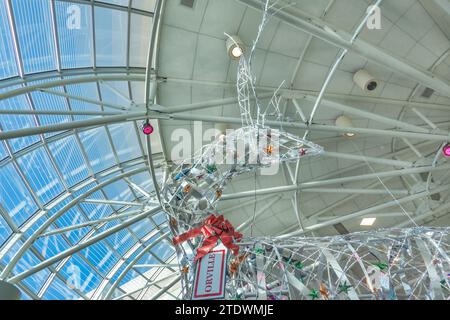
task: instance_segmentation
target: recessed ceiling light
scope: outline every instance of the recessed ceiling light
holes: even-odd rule
[[[350,138],[355,136],[357,134],[349,132],[344,134],[345,136]]]
[[[372,226],[376,220],[376,218],[366,218],[362,219],[362,220],[360,224],[362,226]]]
[[[226,43],[227,52],[232,59],[239,59],[244,53],[244,47],[243,43],[240,38],[236,35],[232,35],[234,36],[228,36]]]
[[[231,53],[234,58],[240,58],[238,57],[242,56],[243,52],[241,48],[237,46],[236,46],[233,48]]]

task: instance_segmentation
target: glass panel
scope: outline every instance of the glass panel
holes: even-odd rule
[[[73,255],[67,262],[63,267],[60,273],[63,277],[67,279],[67,284],[69,284],[71,288],[75,288],[82,292],[86,294],[91,291],[94,291],[99,284],[102,279],[97,272],[96,272],[78,255]]]
[[[19,164],[31,187],[35,192],[37,196],[43,204],[46,204],[58,195],[64,190],[62,185],[57,175],[47,154],[43,148],[40,148],[23,156],[18,159],[18,164]]]
[[[107,3],[114,4],[126,7],[128,7],[129,3],[130,0],[97,0],[98,2],[102,2]],[[140,1],[142,0],[138,0]]]
[[[66,86],[67,93],[70,95],[79,97],[86,98],[99,101],[97,87],[95,83],[86,83],[82,84],[72,85]],[[102,111],[100,106],[74,99],[70,99],[70,106],[73,111]],[[74,116],[74,120],[83,120],[89,118],[91,116]]]
[[[6,6],[3,0],[0,4],[0,37],[2,40],[2,44],[0,47],[0,79],[11,77],[18,74],[18,71],[15,59],[14,52],[13,42],[10,28],[7,13]]]
[[[76,207],[74,207],[69,210],[62,216],[56,221],[56,224],[59,228],[63,228],[77,225],[86,222],[85,218],[81,211]],[[72,244],[77,243],[87,234],[91,227],[86,227],[82,228],[79,228],[65,232],[64,231],[64,236],[67,237]]]
[[[1,215],[0,216],[0,247],[3,245],[7,238],[11,235],[12,231],[9,227],[8,225]]]
[[[120,180],[116,182],[108,185],[104,187],[104,191],[108,199],[114,200],[129,201],[133,201],[134,197],[131,192],[130,188],[129,188],[127,183],[124,180]],[[118,209],[123,206],[115,206],[117,210]]]
[[[88,168],[86,163],[82,155],[81,149],[77,141],[74,136],[70,136],[66,138],[62,139],[48,145],[57,165],[62,174],[64,179],[68,185],[68,186],[72,186],[87,178],[89,174]]]
[[[4,146],[3,142],[0,142],[0,160],[1,160],[6,157],[7,157],[7,153]]]
[[[102,101],[120,105],[124,107],[130,107],[130,102],[128,83],[123,81],[111,81],[106,83],[100,83],[100,87],[102,99]]]
[[[138,9],[146,11],[154,12],[155,7],[156,3],[157,0],[140,0],[138,1],[132,1],[132,7]]]
[[[115,165],[115,161],[111,146],[109,142],[105,128],[99,128],[83,132],[79,134],[80,138],[85,149],[91,165],[95,173],[106,169]]]
[[[38,208],[17,172],[12,164],[9,164],[0,168],[0,181],[3,181],[0,185],[0,202],[12,219],[16,225],[20,225],[34,213]]]
[[[130,66],[137,67],[146,67],[147,64],[149,45],[152,32],[152,19],[151,17],[135,14],[131,14],[131,21],[130,44]]]
[[[120,162],[125,162],[142,156],[142,152],[141,152],[138,139],[136,135],[136,131],[134,126],[132,122],[128,122],[122,124],[112,125],[108,127],[110,131],[113,143],[119,158]]]
[[[12,0],[13,13],[15,18],[15,25],[25,73],[34,73],[43,71],[56,70],[55,46],[53,37],[52,20],[50,8],[50,1],[44,0]]]
[[[0,118],[0,124],[3,131],[17,130],[37,126],[32,116],[3,115]],[[19,96],[11,98],[4,100],[0,100],[0,109],[9,110],[29,110],[31,109],[27,100],[24,96]],[[28,136],[23,138],[11,139],[7,141],[11,147],[13,152],[19,151],[40,140],[38,136]],[[16,87],[10,89],[18,89]]]
[[[18,262],[14,268],[13,271],[16,275],[24,272],[30,269],[34,266],[41,262],[34,254],[29,251],[26,251],[23,256]],[[48,269],[44,269],[36,273],[29,277],[25,278],[22,282],[26,284],[34,293],[37,293],[44,283],[47,278],[49,274]]]
[[[67,102],[65,98],[58,96],[46,93],[36,91],[31,94],[33,104],[36,110],[68,110]],[[66,123],[71,122],[71,117],[62,115],[40,115],[38,117],[40,125],[41,126]],[[45,137],[53,136],[61,132],[45,133]],[[59,92],[63,92],[63,88],[52,88],[51,90]]]
[[[43,296],[44,299],[51,300],[77,300],[81,298],[77,293],[68,286],[69,280],[67,284],[57,278],[55,278]]]
[[[83,256],[85,256],[92,264],[97,266],[101,273],[106,274],[114,265],[119,260],[105,241],[97,243],[82,251]]]
[[[41,256],[47,259],[59,253],[64,251],[69,248],[67,241],[65,241],[61,235],[50,235],[52,236],[47,236],[39,238],[34,242],[34,246],[37,250]],[[51,232],[51,229],[47,230]]]
[[[107,8],[95,7],[95,23],[96,33],[95,37],[96,45],[96,61],[98,66],[122,66],[126,65],[127,49],[127,43],[128,17],[127,12],[108,9]]]
[[[55,1],[55,7],[57,22],[58,38],[60,49],[62,69],[77,68],[92,66],[93,60],[93,41],[92,18],[92,10],[90,6],[86,5],[70,3],[71,2]]]

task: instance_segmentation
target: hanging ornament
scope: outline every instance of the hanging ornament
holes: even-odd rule
[[[172,227],[176,227],[177,223],[176,219],[175,218],[171,218],[170,220],[170,224]]]
[[[376,266],[382,271],[388,268],[388,265],[384,263],[380,263],[382,262],[374,264]]]
[[[188,184],[183,188],[183,192],[187,194],[188,193],[192,190],[192,186],[189,184]]]
[[[296,269],[301,270],[305,267],[304,266],[302,263],[303,262],[297,261],[294,265]]]
[[[347,284],[346,280],[344,283],[339,285],[338,289],[338,293],[345,293],[347,294],[349,290],[352,286]]]
[[[437,265],[441,263],[442,262],[438,259],[433,259],[432,261],[433,265]]]
[[[226,221],[222,215],[217,217],[211,214],[203,223],[202,227],[195,228],[185,233],[173,238],[173,243],[176,245],[201,235],[205,237],[201,247],[197,249],[197,253],[194,260],[195,262],[210,252],[216,245],[219,239],[224,246],[232,251],[235,256],[237,256],[240,248],[233,242],[242,240],[242,234],[235,231],[233,227],[227,219]]]
[[[192,168],[186,168],[188,169],[184,169],[175,176],[175,180],[177,181],[186,176],[190,173],[191,169]]]
[[[308,296],[312,298],[312,300],[318,299],[319,297],[319,293],[316,289],[312,289],[308,295]]]
[[[216,199],[220,199],[222,196],[222,190],[218,189],[218,191],[217,189],[215,193],[216,195]]]
[[[273,147],[274,146],[270,145],[268,147],[263,150],[269,155],[272,155],[273,151]]]
[[[234,274],[237,273],[239,267],[242,262],[248,257],[248,253],[246,254],[240,255],[239,257],[235,258],[232,259],[230,263],[229,268],[230,273]]]
[[[255,250],[255,254],[259,255],[260,254],[264,254],[264,249],[260,248],[256,248]]]
[[[189,271],[189,266],[184,266],[181,270],[182,273],[187,274]]]
[[[319,291],[320,293],[323,298],[328,300],[329,298],[329,293],[326,287],[322,282],[320,285]]]
[[[301,156],[305,156],[306,154],[306,149],[302,148],[299,150],[300,157]]]
[[[206,171],[207,169],[208,174],[211,174],[217,171],[217,168],[215,164],[211,164],[206,166]]]
[[[150,123],[149,120],[146,120],[142,126],[142,130],[145,135],[150,135],[154,132],[154,128],[153,127]]]

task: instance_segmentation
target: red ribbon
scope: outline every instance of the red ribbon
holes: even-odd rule
[[[242,238],[242,234],[234,230],[234,228],[229,221],[224,219],[223,215],[217,216],[211,215],[203,222],[203,226],[191,230],[178,236],[173,238],[174,245],[176,245],[201,235],[203,235],[205,238],[201,247],[197,249],[197,253],[194,260],[195,261],[209,253],[216,245],[219,239],[220,239],[224,246],[231,250],[236,257],[239,251],[239,247],[234,243],[234,239],[239,242]]]

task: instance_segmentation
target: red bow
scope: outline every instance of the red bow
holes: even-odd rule
[[[185,233],[173,238],[174,245],[181,243],[194,238],[202,234],[205,238],[201,247],[197,249],[197,253],[194,260],[195,261],[209,253],[216,245],[219,239],[221,240],[225,247],[231,250],[236,257],[239,251],[239,247],[232,240],[240,241],[242,237],[241,233],[235,231],[234,228],[229,221],[224,219],[222,215],[218,216],[210,215],[203,223],[202,227],[195,228]]]

